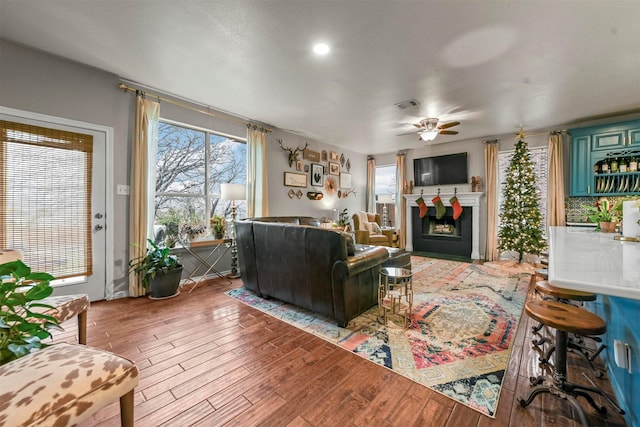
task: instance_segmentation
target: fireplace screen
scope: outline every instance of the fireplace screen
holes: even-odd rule
[[[435,215],[429,215],[424,218],[423,225],[423,234],[430,236],[455,237],[460,237],[460,220],[454,220],[452,215],[446,215],[439,219],[437,219]]]

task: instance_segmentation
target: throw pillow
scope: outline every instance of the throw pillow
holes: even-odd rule
[[[352,257],[355,253],[355,245],[353,237],[353,235],[349,233],[345,233],[346,244],[347,248],[347,255]]]
[[[346,244],[347,254],[349,256],[353,256],[355,253],[355,247],[354,236],[350,233],[348,233],[341,230],[337,231],[343,238]]]
[[[369,223],[371,227],[370,234],[382,234],[382,232],[380,227],[376,222],[373,222]]]

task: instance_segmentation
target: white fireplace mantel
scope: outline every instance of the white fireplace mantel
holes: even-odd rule
[[[479,247],[480,233],[480,209],[485,193],[475,192],[462,193],[458,192],[456,195],[460,204],[464,208],[472,208],[472,246],[471,259],[481,259]],[[423,197],[428,206],[433,206],[432,199],[438,195],[437,194],[403,194],[406,202],[406,222],[407,226],[406,239],[406,251],[413,251],[412,220],[412,208],[417,206],[416,201],[419,197]],[[450,199],[455,195],[452,193],[440,193],[441,200],[445,206],[450,207]]]

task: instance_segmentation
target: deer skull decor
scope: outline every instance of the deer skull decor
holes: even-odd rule
[[[306,145],[302,148],[298,147],[294,149],[290,148],[287,148],[282,145],[282,139],[277,139],[277,141],[283,150],[288,152],[288,159],[289,167],[292,167],[294,163],[298,161],[298,154],[307,148],[309,144],[307,141]]]

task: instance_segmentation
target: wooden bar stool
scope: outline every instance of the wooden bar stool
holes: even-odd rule
[[[592,301],[596,300],[596,295],[592,293],[562,288],[554,286],[546,280],[536,282],[535,288],[537,292],[555,301],[569,304],[573,301]],[[590,366],[595,376],[599,378],[604,374],[593,366],[593,362],[598,355],[606,348],[599,337],[586,336],[601,345],[595,350],[583,345],[584,337],[575,333],[573,337],[569,337],[568,346],[569,350],[583,357]],[[531,341],[536,346],[540,346],[546,343],[552,344],[546,351],[543,356],[539,359],[541,363],[548,363],[555,349],[555,345],[549,337],[541,337],[540,339]],[[531,327],[535,334],[545,325],[540,322],[537,326]]]
[[[606,324],[600,317],[581,308],[555,301],[542,300],[544,301],[528,301],[525,305],[525,312],[533,319],[556,329],[556,346],[553,378],[544,375],[530,378],[533,388],[525,399],[519,397],[518,402],[523,407],[528,406],[538,394],[547,393],[567,400],[576,412],[581,423],[586,427],[588,423],[584,411],[575,398],[582,396],[594,408],[601,413],[606,413],[606,407],[599,407],[589,393],[596,393],[604,397],[620,414],[624,414],[623,410],[616,404],[614,400],[592,382],[592,386],[585,386],[569,382],[567,376],[567,351],[568,333],[574,333],[587,336],[604,334],[606,330]]]

